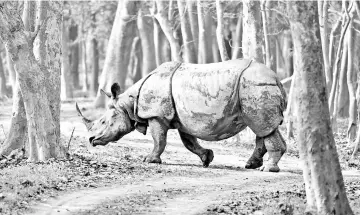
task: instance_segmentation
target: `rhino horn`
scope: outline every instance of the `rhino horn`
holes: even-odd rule
[[[93,122],[85,117],[84,117],[79,108],[77,102],[76,104],[76,109],[78,113],[79,116],[82,117],[82,120],[88,130],[90,130],[91,126],[92,128]]]

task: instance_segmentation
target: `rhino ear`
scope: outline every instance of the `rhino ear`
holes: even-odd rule
[[[111,87],[111,93],[113,98],[116,98],[121,92],[120,87],[118,83],[114,83]]]

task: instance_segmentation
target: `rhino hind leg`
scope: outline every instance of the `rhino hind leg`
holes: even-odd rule
[[[149,123],[150,131],[154,141],[154,147],[152,153],[145,157],[143,161],[145,162],[152,163],[162,163],[160,156],[163,153],[166,146],[166,142],[168,127],[166,126],[160,121],[156,119],[151,119],[153,120],[149,120]]]
[[[265,146],[265,142],[263,137],[256,136],[256,146],[254,150],[252,155],[246,163],[245,168],[248,169],[255,169],[262,166],[263,164],[263,157],[267,150]]]
[[[208,167],[211,162],[213,161],[214,155],[212,150],[203,148],[204,147],[200,146],[197,140],[197,138],[191,135],[179,131],[180,136],[183,143],[186,148],[193,153],[199,156],[202,161],[203,165],[203,167]]]
[[[265,137],[264,136],[265,146],[269,155],[268,161],[261,167],[261,171],[273,172],[277,172],[281,171],[277,164],[286,150],[286,144],[278,129],[277,129],[269,135]]]

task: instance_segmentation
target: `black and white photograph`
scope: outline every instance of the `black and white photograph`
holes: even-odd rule
[[[360,73],[360,0],[78,0],[0,0],[0,215],[224,215],[360,215],[360,138],[361,132]]]

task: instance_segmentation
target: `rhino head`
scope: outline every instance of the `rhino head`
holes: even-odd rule
[[[89,141],[92,146],[103,145],[113,142],[118,140],[135,129],[135,127],[139,128],[140,126],[136,126],[136,121],[134,120],[134,116],[132,108],[134,105],[133,98],[125,95],[120,94],[120,86],[116,83],[111,86],[111,93],[106,92],[102,89],[101,92],[110,98],[107,108],[106,112],[99,119],[92,121],[83,116],[77,104],[76,103],[76,108],[79,116],[82,117],[82,120],[90,134]],[[141,131],[145,134],[145,130],[136,130]]]

